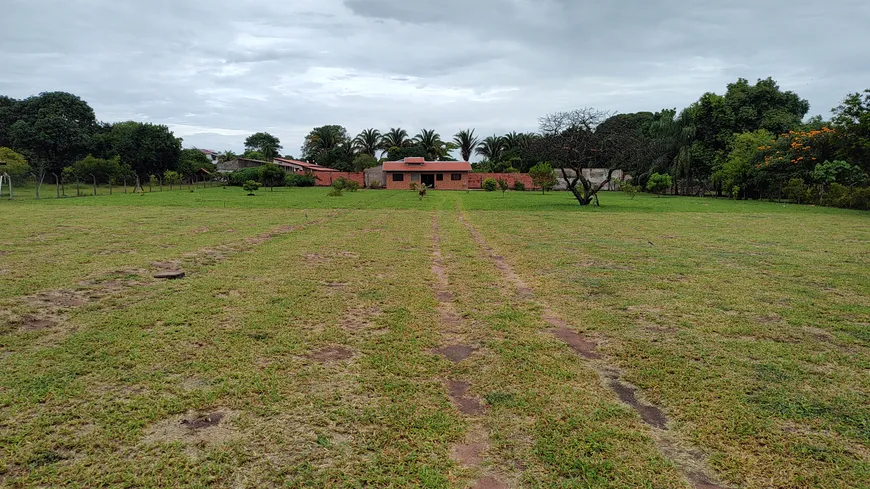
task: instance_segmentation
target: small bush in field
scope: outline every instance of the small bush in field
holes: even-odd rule
[[[490,192],[496,191],[498,187],[498,183],[495,179],[490,177],[485,179],[482,183],[482,187],[485,191]]]
[[[518,180],[514,181],[514,186],[513,190],[518,191],[525,191],[525,187],[524,183]]]
[[[381,188],[381,184],[380,181],[376,180],[372,180],[369,185],[369,188],[374,189]]]
[[[505,192],[509,189],[509,185],[507,181],[504,179],[502,179],[501,178],[497,180],[498,187],[502,192],[504,197]]]
[[[666,174],[652,173],[647,184],[647,189],[649,192],[658,194],[659,196],[663,194],[672,186],[673,182],[671,175]]]
[[[353,180],[348,179],[344,177],[338,177],[332,184],[333,189],[341,191],[346,190],[352,192],[356,192],[360,188],[360,184]]]
[[[259,190],[260,185],[257,181],[249,180],[244,183],[243,188],[248,194],[249,196],[253,196],[255,191]]]
[[[633,200],[640,189],[640,185],[634,185],[627,181],[620,184],[620,189],[626,194]]]

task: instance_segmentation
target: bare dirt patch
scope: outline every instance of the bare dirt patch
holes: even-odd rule
[[[45,306],[54,309],[70,308],[84,306],[88,301],[85,292],[73,290],[62,289],[43,293],[28,297],[27,301],[36,306]]]
[[[232,426],[232,419],[238,415],[230,410],[220,408],[209,412],[189,412],[184,415],[176,416],[158,422],[146,429],[143,441],[147,443],[169,443],[180,442],[191,447],[198,447],[222,444],[237,437],[238,433]],[[192,455],[196,454],[188,452]]]
[[[479,466],[483,461],[483,454],[487,449],[488,445],[485,440],[480,440],[474,441],[470,440],[466,443],[457,445],[453,447],[451,454],[451,458],[455,461],[466,466],[473,467]]]
[[[448,380],[447,385],[448,393],[454,404],[461,413],[474,416],[482,414],[485,410],[484,406],[475,398],[468,395],[468,391],[471,387],[469,383],[457,380]]]
[[[451,292],[447,291],[439,291],[437,292],[436,293],[436,299],[440,302],[444,303],[445,302],[452,302],[454,298],[453,294]]]
[[[470,357],[470,356],[478,350],[470,345],[458,344],[453,345],[448,345],[434,350],[435,353],[443,356],[454,363],[459,363]]]
[[[57,322],[47,319],[43,318],[29,317],[25,317],[22,322],[20,328],[21,331],[37,331],[49,329],[57,326]]]
[[[547,319],[549,323],[557,327],[549,330],[550,333],[564,342],[577,353],[584,358],[589,359],[599,359],[600,355],[596,352],[597,348],[597,344],[593,341],[587,339],[573,330],[567,327],[564,322],[560,320],[554,321]]]
[[[660,409],[654,406],[644,404],[639,401],[636,396],[636,389],[612,378],[608,386],[617,394],[621,401],[633,408],[641,417],[643,421],[652,426],[661,429],[666,429],[668,419]]]
[[[484,476],[478,480],[474,486],[473,485],[474,489],[509,489],[509,486],[495,478],[490,476]]]
[[[352,358],[354,355],[352,351],[346,348],[339,346],[330,346],[311,353],[308,356],[309,359],[322,363],[329,363],[346,360]]]

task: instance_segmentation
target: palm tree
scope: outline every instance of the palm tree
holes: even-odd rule
[[[455,135],[453,140],[460,151],[463,161],[469,161],[473,151],[477,148],[481,141],[474,134],[474,129],[467,129],[465,130],[461,130]]]
[[[425,150],[428,156],[433,160],[440,160],[446,153],[445,143],[441,140],[440,135],[433,130],[422,129],[414,138],[414,142]]]
[[[502,137],[494,135],[486,138],[477,146],[476,151],[477,154],[484,157],[493,162],[498,162],[501,158],[504,148],[504,140]]]
[[[360,154],[366,154],[374,158],[377,152],[381,147],[382,138],[379,130],[373,128],[362,130],[362,132],[353,140],[353,148]]]
[[[340,144],[340,136],[332,126],[322,126],[315,130],[310,137],[311,144],[317,153],[326,152],[336,147]]]
[[[403,148],[410,145],[411,141],[408,137],[407,131],[401,128],[391,128],[390,131],[383,135],[381,149],[388,150],[393,147]]]
[[[657,160],[653,162],[650,172],[660,169],[668,171],[678,178],[682,176],[686,178],[686,190],[690,193],[692,185],[692,171],[693,161],[691,151],[691,147],[696,137],[696,128],[690,106],[677,116],[675,110],[665,110],[656,115],[656,119],[651,125],[650,129],[656,139],[660,156]]]

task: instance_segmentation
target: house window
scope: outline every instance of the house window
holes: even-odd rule
[[[444,175],[442,174],[436,174],[436,181],[443,181],[444,179]]]
[[[411,181],[414,182],[419,182],[420,180],[420,174],[414,173],[412,174],[411,175]]]
[[[404,174],[400,173],[394,173],[393,176],[393,181],[396,182],[400,182],[404,180]]]
[[[454,181],[458,181],[462,180],[462,174],[460,173],[452,173],[451,176],[451,180]]]

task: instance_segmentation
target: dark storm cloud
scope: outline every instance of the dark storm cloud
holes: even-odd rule
[[[232,2],[227,0],[88,1],[7,0],[0,22],[0,94],[22,97],[48,90],[67,90],[88,99],[103,121],[131,119],[168,124],[190,145],[239,150],[246,134],[264,129],[282,137],[286,152],[296,153],[304,135],[312,126],[340,122],[352,132],[371,126],[386,129],[400,124],[414,134],[421,127],[434,127],[446,137],[462,127],[476,127],[481,134],[535,129],[537,117],[547,112],[589,105],[627,112],[686,106],[706,91],[723,92],[728,81],[773,76],[780,84],[810,100],[813,113],[826,114],[846,93],[870,87],[870,67],[865,63],[870,7],[865,1],[845,0],[825,3],[781,0],[720,2],[667,0],[606,2],[559,0],[317,0]]]

